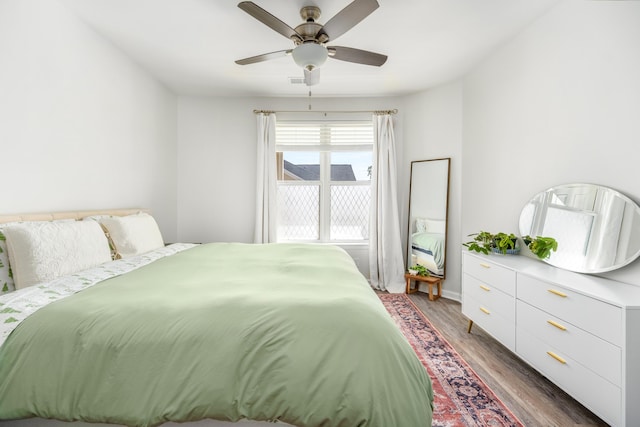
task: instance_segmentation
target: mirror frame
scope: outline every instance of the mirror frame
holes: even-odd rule
[[[562,257],[563,242],[560,237],[549,234],[547,237],[555,237],[558,241],[558,252],[552,252],[550,257],[542,261],[556,267],[575,272],[591,274],[611,271],[624,267],[637,259],[640,255],[640,235],[637,228],[627,228],[626,239],[636,236],[635,252],[626,256],[623,260],[614,260],[607,265],[594,267],[589,261],[589,257],[593,258],[592,251],[602,250],[600,245],[596,245],[595,249],[591,249],[592,231],[593,226],[598,231],[602,226],[595,222],[599,218],[607,218],[614,214],[609,210],[601,210],[607,196],[616,198],[625,203],[622,216],[619,217],[621,230],[624,218],[631,226],[640,219],[640,207],[631,199],[617,190],[601,185],[586,183],[569,183],[555,186],[535,194],[522,208],[518,222],[519,231],[521,235],[530,234],[532,229],[542,232],[545,221],[549,221],[547,210],[552,207],[556,207],[556,211],[566,212],[579,219],[586,217],[592,218],[592,222],[582,226],[589,228],[589,234],[569,235],[564,238],[574,237],[571,242],[579,248],[584,246],[585,254],[579,258],[574,257],[567,259]],[[586,200],[592,207],[569,204],[558,204],[550,203],[551,196],[555,196],[559,200],[563,200],[557,194],[564,195],[568,194],[579,201]],[[554,227],[564,230],[570,230],[575,229],[574,224],[583,224],[586,220],[578,221],[562,222]],[[536,205],[538,200],[545,201],[541,208],[541,213],[536,214],[537,210]],[[633,217],[629,218],[626,213],[629,209],[633,209]],[[571,256],[575,252],[565,252],[564,257]],[[601,231],[594,237],[602,239]],[[592,193],[593,200],[589,199],[587,192]],[[581,192],[569,191],[578,188]],[[529,206],[533,206],[534,210],[532,214]],[[615,244],[620,245],[620,237]],[[530,222],[526,222],[530,215]]]
[[[411,204],[412,196],[413,184],[414,164],[424,163],[429,162],[446,161],[446,180],[445,209],[444,216],[445,222],[444,245],[443,249],[445,254],[443,265],[443,270],[442,279],[446,278],[448,227],[449,196],[450,188],[451,160],[450,156],[444,158],[440,158],[421,160],[417,160],[411,161],[410,168],[410,181],[408,199],[409,199],[407,217],[407,257],[405,261],[405,267],[408,268],[411,261],[412,249],[411,235],[412,233],[412,202]]]

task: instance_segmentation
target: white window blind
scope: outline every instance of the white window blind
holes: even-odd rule
[[[276,126],[276,151],[363,151],[372,150],[373,144],[373,127],[370,121],[364,122],[278,122]]]

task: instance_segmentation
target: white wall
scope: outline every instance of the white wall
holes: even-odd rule
[[[243,98],[209,97],[205,98],[181,97],[178,103],[178,136],[179,140],[178,165],[178,236],[181,241],[196,242],[223,241],[252,242],[254,233],[256,182],[256,121],[253,109],[284,110],[308,110],[308,98]],[[395,116],[396,138],[398,145],[398,158],[402,158],[402,110],[396,98],[317,99],[311,100],[313,110],[366,110],[399,108],[400,112]]]
[[[78,19],[64,6],[56,0],[0,0],[0,150],[3,168],[1,213],[11,213],[100,208],[137,207],[151,207],[167,241],[176,241],[176,99],[171,93]]]
[[[403,191],[401,218],[406,219],[408,214],[410,170],[411,161],[451,157],[449,199],[448,228],[446,259],[446,277],[443,287],[443,295],[451,299],[460,300],[461,287],[460,276],[461,249],[459,244],[460,240],[461,161],[462,133],[462,86],[460,82],[456,82],[413,95],[404,98],[403,145],[404,152],[402,174],[398,178]],[[407,247],[408,224],[404,222],[403,229],[404,248]]]
[[[256,136],[255,119],[252,110],[255,104],[248,98],[188,98],[178,98],[178,240],[186,242],[235,241],[242,242],[252,242],[254,229],[256,180],[255,172],[256,164]]]
[[[519,212],[531,196],[551,186],[571,182],[586,182],[609,186],[640,202],[640,181],[638,177],[638,159],[640,136],[640,2],[565,0],[539,19],[511,42],[495,53],[464,79],[464,104],[462,162],[462,236],[479,230],[517,232]],[[607,276],[640,285],[640,261]]]

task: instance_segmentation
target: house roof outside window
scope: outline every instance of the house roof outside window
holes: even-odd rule
[[[316,181],[320,180],[320,164],[301,164],[297,165],[284,160],[284,170],[289,179],[293,180]],[[331,164],[331,181],[357,181],[351,164]]]

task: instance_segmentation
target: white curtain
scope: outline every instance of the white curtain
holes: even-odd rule
[[[257,113],[257,166],[256,217],[254,243],[271,243],[277,241],[277,187],[275,137],[275,126],[276,118],[274,113]]]
[[[377,114],[373,116],[375,137],[374,144],[374,157],[371,178],[371,206],[369,250],[370,254],[370,278],[372,287],[394,293],[400,293],[405,292],[403,252],[401,240],[397,192],[396,153],[392,116],[388,114]]]

